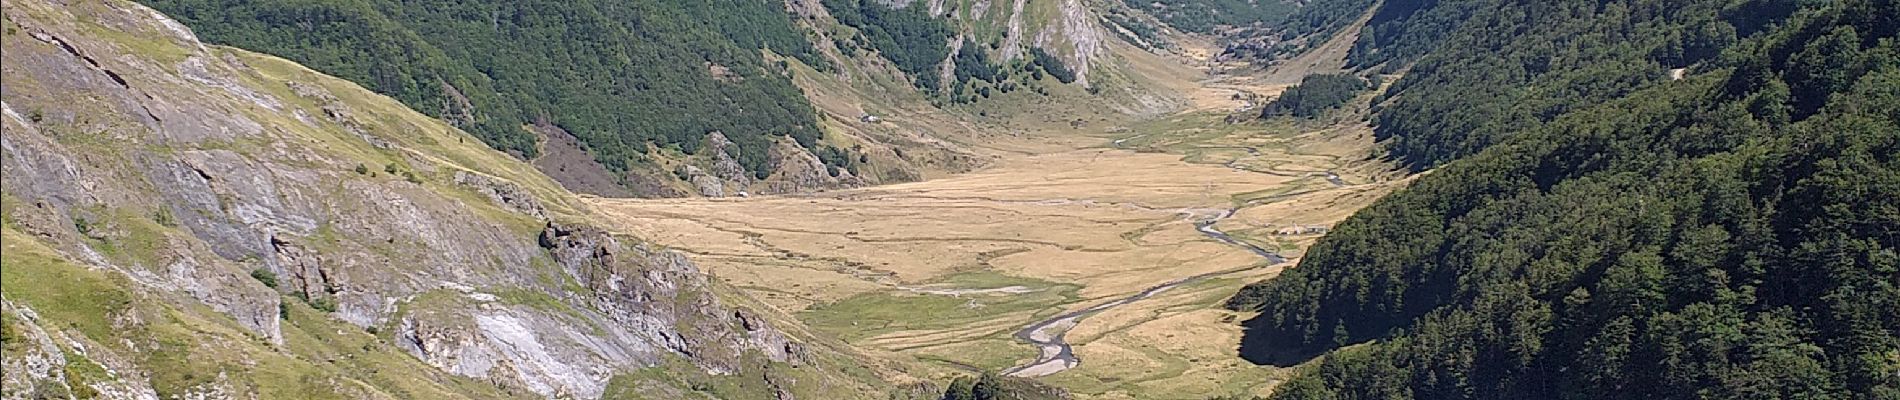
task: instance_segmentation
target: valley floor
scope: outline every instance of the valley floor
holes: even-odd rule
[[[1080,362],[1069,369],[1063,362],[1016,371],[1068,389],[1083,398],[1204,398],[1220,394],[1265,393],[1282,371],[1250,365],[1235,355],[1242,316],[1218,306],[1241,286],[1274,275],[1291,263],[1274,264],[1245,246],[1226,243],[1197,230],[1201,224],[1294,261],[1328,227],[1397,185],[1384,165],[1371,160],[1371,132],[1362,126],[1306,122],[1226,123],[1224,111],[1203,110],[1132,124],[1088,141],[1100,145],[1047,153],[1007,155],[988,169],[929,181],[808,195],[733,199],[591,199],[622,229],[691,255],[717,277],[818,329],[860,347],[900,361],[922,361],[923,370],[911,372],[924,378],[960,369],[1004,370],[1038,360],[1038,349],[1012,335],[1028,325],[1126,298],[1171,281],[1204,274],[1209,277],[1081,317],[1073,326],[1058,324]]]

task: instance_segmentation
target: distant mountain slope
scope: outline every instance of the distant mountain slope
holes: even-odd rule
[[[1420,54],[1421,50],[1438,49],[1429,55],[1396,57],[1393,61],[1419,60],[1389,92],[1393,100],[1375,120],[1378,138],[1387,141],[1394,157],[1417,171],[1475,153],[1527,127],[1551,121],[1566,113],[1630,94],[1636,88],[1668,80],[1670,69],[1689,67],[1714,59],[1724,49],[1761,28],[1747,29],[1746,18],[1786,18],[1790,10],[1774,1],[1721,2],[1707,1],[1664,6],[1622,2],[1598,6],[1557,4],[1496,9],[1496,5],[1466,3],[1458,6],[1488,10],[1470,17],[1470,22],[1420,21],[1425,27],[1393,30],[1438,32],[1434,37],[1444,37],[1442,45],[1395,42],[1396,50],[1374,50],[1370,53]],[[1450,33],[1443,30],[1468,24],[1469,28]]]
[[[950,142],[900,138],[870,145],[855,129],[841,129],[811,104],[835,93],[800,93],[793,62],[836,76],[859,89],[915,91],[926,105],[951,108],[1023,91],[1051,97],[1051,88],[1074,84],[1089,88],[1088,94],[1148,108],[1160,103],[1145,98],[1116,63],[1109,42],[1115,39],[1091,1],[1038,1],[943,0],[902,2],[844,0],[586,1],[478,1],[308,0],[265,2],[230,0],[145,0],[216,42],[279,55],[358,83],[471,132],[496,148],[534,161],[569,188],[599,195],[657,197],[789,193],[917,179],[928,172],[967,170],[970,156]],[[912,87],[889,88],[858,79],[886,79],[890,75]],[[1123,20],[1155,42],[1154,28]],[[934,122],[911,130],[936,131]]]
[[[1319,242],[1296,269],[1241,291],[1230,305],[1262,312],[1250,321],[1241,355],[1260,363],[1289,364],[1331,353],[1279,388],[1276,399],[1759,398],[1900,399],[1900,210],[1900,4],[1887,0],[1816,2],[1708,0],[1665,4],[1637,1],[1577,2],[1486,1],[1388,91],[1375,123],[1395,158],[1416,168],[1438,167],[1414,185],[1358,213]]]
[[[799,325],[710,280],[683,256],[587,224],[594,216],[584,203],[528,164],[483,145],[472,136],[363,88],[275,57],[199,43],[190,30],[150,9],[120,0],[10,0],[3,3],[4,93],[0,98],[0,288],[0,398],[516,399],[521,398],[887,398],[904,393],[883,382],[876,368],[803,332]]]
[[[1243,27],[1280,21],[1299,7],[1296,2],[1285,0],[1171,0],[1165,1],[1143,0],[1122,0],[1126,6],[1143,11],[1170,26],[1185,31],[1201,33],[1213,33],[1218,27]]]

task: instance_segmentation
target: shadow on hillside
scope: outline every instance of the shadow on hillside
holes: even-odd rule
[[[1322,346],[1303,346],[1297,338],[1276,337],[1271,329],[1263,329],[1259,326],[1270,323],[1258,317],[1243,322],[1244,332],[1238,351],[1241,358],[1256,365],[1269,365],[1279,367],[1290,367],[1312,359],[1331,349]]]

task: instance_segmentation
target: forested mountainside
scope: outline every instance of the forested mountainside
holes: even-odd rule
[[[1049,76],[1064,84],[1074,82],[1076,74],[1063,62],[1037,46],[1028,49],[1035,57],[1022,57],[1018,52],[1016,59],[1008,59],[1003,49],[1006,35],[965,33],[956,18],[941,18],[922,7],[897,8],[877,0],[823,0],[823,4],[839,23],[857,30],[855,35],[837,40],[835,44],[847,57],[873,51],[892,62],[896,68],[911,77],[917,87],[932,93],[947,96],[952,102],[967,103],[1029,87]],[[976,42],[978,36],[987,36],[990,40],[980,43]],[[983,14],[966,18],[987,18]],[[950,67],[945,74],[946,61]]]
[[[485,146],[473,136],[363,88],[276,57],[200,43],[190,30],[148,8],[122,0],[9,0],[2,3],[5,93],[0,96],[0,247],[0,343],[1,397],[8,399],[130,399],[649,398],[682,399],[889,398],[905,393],[882,381],[870,366],[706,276],[686,257],[595,226],[592,209],[528,164]]]
[[[1267,60],[1289,57],[1312,50],[1338,35],[1354,33],[1348,29],[1359,28],[1353,45],[1346,57],[1346,65],[1353,69],[1368,69],[1380,66],[1380,72],[1392,72],[1409,65],[1419,57],[1437,48],[1444,38],[1467,20],[1470,13],[1485,2],[1468,0],[1379,1],[1372,0],[1316,0],[1303,5],[1283,18],[1227,37],[1229,44],[1224,50],[1230,57]],[[1367,20],[1363,26],[1355,26],[1355,22],[1363,17]]]
[[[1141,0],[1122,0],[1127,7],[1143,11],[1167,25],[1184,31],[1202,33],[1212,33],[1219,27],[1244,27],[1279,21],[1301,7],[1297,2],[1290,0],[1185,0],[1163,1]]]
[[[887,143],[866,147],[860,138],[839,138],[835,118],[859,118],[815,109],[811,97],[839,95],[804,93],[795,85],[795,63],[849,81],[852,77],[884,79],[883,64],[936,105],[965,104],[1025,89],[1047,96],[1049,86],[1087,82],[1088,73],[1106,53],[1105,32],[1090,6],[1077,0],[1055,2],[794,0],[634,1],[328,1],[149,0],[145,3],[179,19],[210,41],[277,55],[350,80],[473,133],[493,147],[532,160],[571,189],[609,196],[657,197],[792,192],[915,179],[920,164],[935,162],[901,156],[940,151],[958,159],[960,149],[916,148],[914,143]]]
[[[810,148],[821,135],[811,106],[787,77],[784,66],[767,60],[761,49],[823,67],[824,63],[786,13],[783,2],[763,0],[671,1],[321,1],[259,2],[227,0],[149,0],[145,3],[179,19],[210,41],[273,54],[364,85],[471,132],[499,149],[531,157],[536,156],[536,137],[523,125],[548,122],[577,136],[598,162],[621,174],[647,158],[649,146],[696,154],[708,132],[720,132],[735,145],[728,149],[745,169],[759,177],[767,175],[767,152],[777,138],[788,135]]]
[[[1900,249],[1900,5],[1888,0],[1820,2],[1711,0],[1662,3],[1637,1],[1471,2],[1470,15],[1454,29],[1385,93],[1374,123],[1394,158],[1411,167],[1436,170],[1347,220],[1311,249],[1299,267],[1242,291],[1229,305],[1262,312],[1250,321],[1241,354],[1254,361],[1284,365],[1328,354],[1279,388],[1277,399],[1752,398],[1900,399]]]
[[[1534,125],[1549,122],[1572,111],[1628,95],[1634,89],[1672,79],[1668,70],[1695,66],[1706,72],[1722,65],[1706,64],[1743,38],[1762,33],[1772,21],[1788,17],[1793,10],[1790,1],[1743,1],[1707,1],[1665,5],[1636,2],[1614,2],[1606,4],[1561,3],[1494,9],[1492,5],[1476,6],[1487,11],[1469,18],[1469,28],[1445,35],[1442,44],[1397,41],[1400,49],[1438,48],[1436,52],[1424,57],[1389,92],[1394,99],[1375,119],[1379,139],[1387,141],[1394,157],[1417,171],[1474,153]],[[1797,99],[1805,109],[1818,108],[1820,98]],[[1460,25],[1431,20],[1427,29]],[[1446,2],[1438,7],[1474,7]],[[1416,55],[1419,49],[1398,52]]]

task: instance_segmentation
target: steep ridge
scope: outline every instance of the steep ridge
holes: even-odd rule
[[[200,43],[191,30],[153,10],[124,0],[4,2],[4,93],[0,98],[3,235],[0,348],[5,354],[4,398],[297,398],[885,398],[896,391],[854,357],[809,336],[789,318],[733,305],[751,301],[709,280],[684,256],[588,225],[594,212],[542,173],[455,128],[349,83],[274,57]]]
[[[1900,224],[1900,64],[1896,33],[1900,7],[1889,0],[1818,3],[1766,1],[1528,3],[1480,0],[1466,22],[1408,28],[1456,27],[1384,94],[1376,128],[1395,160],[1434,172],[1351,217],[1318,243],[1299,267],[1241,291],[1229,306],[1261,313],[1250,321],[1240,354],[1258,363],[1308,366],[1276,390],[1275,399],[1671,398],[1893,398],[1900,395],[1900,323],[1893,227]]]

